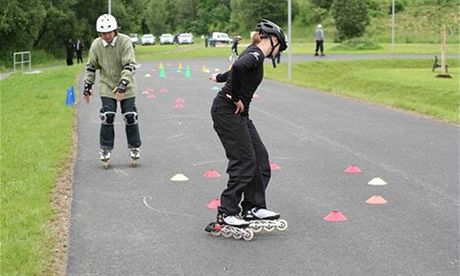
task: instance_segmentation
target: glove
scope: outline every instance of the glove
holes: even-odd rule
[[[129,83],[127,80],[123,79],[122,79],[119,84],[117,88],[117,92],[119,93],[123,93],[125,92],[127,87]]]
[[[92,95],[91,91],[92,87],[92,85],[93,84],[85,83],[83,93],[84,96],[90,96]]]

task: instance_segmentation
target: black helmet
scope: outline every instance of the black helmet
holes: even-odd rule
[[[287,49],[286,37],[282,29],[276,24],[270,21],[265,19],[261,19],[257,24],[256,26],[256,30],[260,33],[270,35],[274,35],[280,43],[280,47],[279,52],[283,51]]]

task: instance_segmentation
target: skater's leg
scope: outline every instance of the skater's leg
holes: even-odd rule
[[[271,177],[271,171],[269,161],[269,156],[267,151],[258,133],[256,128],[250,119],[247,124],[250,134],[253,148],[255,153],[256,159],[256,165],[255,176],[252,180],[246,187],[244,191],[244,199],[242,203],[243,210],[250,210],[255,207],[262,208],[266,208],[265,194],[265,190],[266,190]]]
[[[227,157],[229,161],[227,171],[229,178],[226,189],[221,193],[221,205],[219,208],[219,212],[231,215],[235,215],[240,213],[239,203],[240,203],[243,191],[248,184],[252,181],[256,168],[255,155],[247,125],[248,116],[234,115],[235,108],[233,103],[220,98],[216,96],[212,109],[212,116],[214,124],[214,128],[218,135],[224,147]]]
[[[137,109],[135,105],[135,97],[122,100],[120,104],[121,106],[121,110],[125,123],[125,130],[127,138],[129,148],[139,148],[141,144],[139,129]]]
[[[320,41],[320,46],[319,44],[320,51],[322,56],[324,56],[324,49],[323,45],[324,41]]]
[[[116,100],[108,97],[101,97],[102,107],[100,110],[101,127],[100,130],[100,145],[101,149],[108,150],[112,150],[114,146],[114,136],[115,138],[114,130],[114,125],[113,125],[117,108],[117,104]]]

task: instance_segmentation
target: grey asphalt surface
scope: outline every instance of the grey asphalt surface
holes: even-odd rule
[[[212,127],[210,107],[219,85],[207,80],[208,74],[200,72],[204,64],[212,71],[217,68],[224,72],[229,63],[222,59],[164,61],[168,78],[160,80],[157,62],[142,62],[136,73],[140,90],[153,89],[154,100],[141,93],[137,97],[142,141],[140,165],[130,168],[123,121],[119,112],[116,119],[116,145],[112,155],[112,168],[105,170],[98,159],[99,117],[100,101],[96,96],[90,104],[78,104],[78,153],[74,170],[68,275],[458,275],[459,160],[459,127],[395,109],[265,80],[259,88],[251,107],[251,116],[270,154],[270,159],[282,168],[272,172],[272,179],[267,191],[269,208],[279,212],[289,223],[288,231],[256,234],[254,240],[248,241],[212,237],[203,231],[204,227],[215,218],[216,211],[206,207],[211,200],[218,197],[226,184],[226,158],[221,144]],[[340,210],[348,219],[342,222],[328,222],[323,219],[332,210]],[[373,195],[381,195],[389,202],[384,205],[368,205],[365,201]],[[184,72],[177,72],[178,62],[191,66],[191,78],[184,78]],[[223,176],[215,179],[204,178],[203,174],[210,169],[216,170]],[[347,174],[343,171],[352,164],[362,169],[362,174]],[[372,186],[367,183],[377,176],[389,183],[383,186]],[[186,175],[190,179],[184,182],[174,182],[169,179],[179,173]],[[177,98],[182,98],[185,103],[182,109],[175,108]]]

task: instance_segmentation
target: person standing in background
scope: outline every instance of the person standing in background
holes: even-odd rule
[[[75,48],[75,46],[71,38],[69,38],[68,43],[66,45],[66,51],[67,55],[66,62],[68,66],[74,65],[73,64],[73,59]]]
[[[324,53],[324,45],[323,47],[324,39],[324,33],[321,24],[318,24],[316,30],[315,35],[316,45],[315,52],[315,56],[319,56],[318,53],[319,50],[320,52],[320,56],[325,56]]]
[[[75,46],[77,58],[77,63],[83,63],[82,55],[83,51],[83,43],[78,39],[76,44]]]

